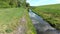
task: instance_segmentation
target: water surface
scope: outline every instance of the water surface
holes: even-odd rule
[[[50,25],[50,24],[43,20],[44,19],[31,11],[33,10],[29,10],[29,14],[34,26],[35,26],[37,33],[38,34],[60,34],[56,29],[51,26]]]

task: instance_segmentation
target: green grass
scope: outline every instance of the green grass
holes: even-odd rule
[[[17,27],[18,26],[20,25],[19,22],[22,17],[25,16],[25,17],[27,21],[26,25],[25,26],[27,25],[27,29],[26,33],[28,34],[32,33],[30,34],[36,34],[35,31],[34,27],[29,17],[27,9],[21,8],[8,8],[4,9],[0,9],[0,33],[5,34],[7,34],[13,32]]]
[[[36,30],[33,25],[29,15],[28,12],[29,11],[26,11],[25,16],[28,16],[26,17],[25,17],[27,21],[27,33],[25,34],[36,34]]]
[[[54,27],[60,30],[60,4],[56,4],[52,5],[40,6],[32,8],[33,12],[35,12],[36,13],[49,23]]]

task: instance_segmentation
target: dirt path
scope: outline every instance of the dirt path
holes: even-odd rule
[[[20,25],[17,30],[17,33],[15,34],[25,34],[26,29],[25,31],[26,28],[25,25],[26,24],[26,20],[24,16],[20,21]]]
[[[17,28],[17,30],[12,34],[25,34],[26,32],[26,21],[25,17],[23,17],[20,19],[20,23],[18,24],[20,24]]]

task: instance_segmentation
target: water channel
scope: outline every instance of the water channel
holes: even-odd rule
[[[60,34],[60,32],[51,26],[50,25],[48,22],[44,21],[42,17],[39,16],[33,12],[31,11],[33,10],[29,10],[29,15],[32,21],[35,28],[36,28],[37,34]]]

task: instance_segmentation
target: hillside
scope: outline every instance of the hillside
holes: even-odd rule
[[[31,7],[33,11],[34,12],[40,16],[49,23],[51,24],[51,26],[55,27],[55,28],[60,30],[60,4],[56,4],[52,5],[48,5],[42,6]]]

